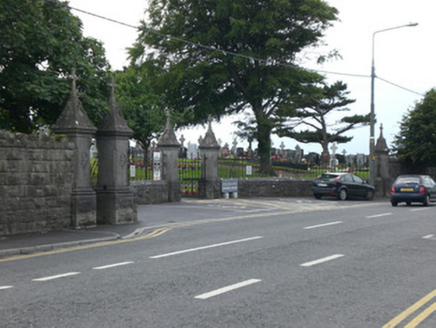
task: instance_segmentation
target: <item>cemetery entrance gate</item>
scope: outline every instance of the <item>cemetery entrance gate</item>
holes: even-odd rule
[[[179,158],[178,163],[178,173],[181,184],[181,189],[182,197],[198,197],[199,191],[199,182],[204,176],[203,172],[204,168],[203,162],[201,157],[197,158],[188,158]]]

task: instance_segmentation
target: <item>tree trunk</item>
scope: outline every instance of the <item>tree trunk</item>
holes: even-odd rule
[[[328,148],[328,144],[323,144],[322,146],[323,150],[321,154],[321,158],[320,159],[321,165],[329,165],[329,162],[330,158]]]
[[[258,130],[257,132],[258,150],[260,158],[260,164],[259,173],[269,175],[275,176],[276,175],[272,167],[271,162],[271,158],[270,154],[271,148],[271,133],[272,129],[268,121],[262,124],[258,119]]]

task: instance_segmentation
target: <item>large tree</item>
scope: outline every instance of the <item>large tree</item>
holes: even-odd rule
[[[162,97],[153,92],[151,83],[144,71],[134,66],[131,66],[115,73],[115,80],[117,85],[116,92],[117,103],[122,111],[129,126],[133,131],[133,135],[131,137],[137,141],[145,151],[148,149],[152,140],[158,138],[163,130],[166,122],[164,109],[165,109]]]
[[[143,22],[138,40],[130,53],[134,62],[149,61],[166,70],[159,77],[160,86],[171,108],[178,110],[190,109],[195,113],[196,121],[204,121],[209,113],[216,117],[245,110],[251,111],[255,119],[256,135],[261,161],[261,171],[272,173],[270,162],[271,134],[274,128],[278,109],[290,106],[294,95],[303,91],[301,85],[321,79],[318,74],[304,70],[296,65],[298,54],[307,47],[319,43],[324,31],[337,17],[337,10],[321,0],[206,0],[202,1],[190,0],[152,0],[149,7],[149,23]]]
[[[400,127],[400,131],[395,137],[393,151],[402,159],[414,165],[421,165],[434,166],[436,162],[436,89],[432,89],[427,93],[421,102],[416,103],[415,108],[408,111],[403,117]]]
[[[107,108],[108,87],[107,70],[109,66],[104,54],[104,50],[101,43],[91,38],[85,38],[82,34],[82,22],[72,14],[66,4],[57,0],[46,1],[32,0],[9,0],[0,2],[0,128],[28,133],[32,132],[39,124],[51,124],[55,122],[68,98],[70,84],[66,78],[74,67],[80,78],[78,84],[81,99],[88,114],[93,121],[97,121],[102,111]]]
[[[295,108],[290,109],[290,116],[287,109],[283,111],[281,117],[284,118],[291,116],[290,125],[281,127],[278,132],[280,136],[292,138],[303,143],[318,143],[322,146],[321,163],[325,164],[329,163],[329,154],[328,147],[330,143],[345,143],[351,141],[353,137],[342,135],[346,132],[358,127],[369,124],[371,114],[361,115],[345,116],[339,119],[336,115],[333,119],[332,117],[335,113],[349,111],[348,105],[356,101],[348,98],[347,85],[340,81],[330,85],[323,83],[319,86],[313,85],[306,86],[309,90],[295,99],[294,104]],[[297,126],[305,126],[309,128],[305,130],[297,130]]]

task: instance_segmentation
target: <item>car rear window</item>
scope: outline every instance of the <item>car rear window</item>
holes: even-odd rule
[[[399,177],[396,181],[395,183],[398,184],[419,184],[420,182],[420,178],[418,177]]]
[[[327,181],[331,181],[339,177],[337,176],[339,175],[329,174],[323,174],[319,176],[318,179],[319,180]]]

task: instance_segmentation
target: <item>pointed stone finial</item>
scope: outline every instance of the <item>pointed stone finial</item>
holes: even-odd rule
[[[165,114],[167,118],[166,124],[166,128],[169,129],[171,129],[171,113],[170,109],[166,108],[168,109],[165,109]]]
[[[165,109],[165,114],[167,118],[166,127],[163,133],[158,142],[159,147],[160,146],[169,146],[180,147],[180,144],[177,139],[171,124],[171,113],[169,108]]]
[[[114,76],[112,76],[111,79],[111,83],[106,84],[111,87],[111,98],[115,99],[115,90],[118,86],[119,85],[115,84],[114,80]]]
[[[73,68],[71,74],[66,77],[72,80],[72,84],[70,96],[65,108],[61,113],[56,122],[52,127],[52,129],[55,133],[64,134],[84,133],[85,134],[94,133],[96,129],[92,123],[89,119],[77,94],[77,88],[76,81],[80,79],[76,74],[75,68]]]
[[[205,136],[203,139],[200,135],[199,142],[200,147],[205,148],[214,148],[218,147],[219,149],[219,145],[217,141],[214,133],[212,129],[212,115],[208,114],[208,128]]]
[[[72,93],[76,94],[77,92],[77,86],[76,81],[80,79],[76,74],[76,72],[75,68],[73,68],[69,76],[68,74],[68,78],[72,80]]]
[[[388,148],[387,143],[383,135],[383,124],[380,124],[380,135],[378,139],[375,147],[375,151],[378,152],[388,152],[389,149]]]

